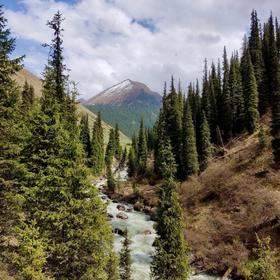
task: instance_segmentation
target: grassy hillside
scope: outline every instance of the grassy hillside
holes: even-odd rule
[[[253,136],[244,135],[232,142],[228,148],[228,152],[224,157],[214,159],[206,170],[199,177],[195,177],[181,185],[181,195],[188,227],[186,235],[195,256],[196,265],[208,271],[215,272],[222,272],[231,267],[237,270],[241,270],[242,266],[250,256],[252,248],[256,247],[256,233],[260,238],[269,235],[272,239],[272,244],[276,247],[280,247],[280,174],[273,167],[271,147],[261,150],[259,144],[257,131]],[[266,119],[266,139],[269,146],[270,144],[268,121]]]
[[[17,73],[15,77],[15,79],[21,87],[22,86],[23,86],[25,82],[26,81],[34,87],[36,97],[40,97],[41,96],[42,84],[41,80],[36,76],[27,70],[23,69]],[[92,125],[95,119],[96,119],[96,115],[92,112],[80,104],[77,104],[77,109],[80,114],[88,114],[89,116],[90,127],[92,127]],[[111,126],[104,122],[103,121],[104,134],[106,144],[108,141],[109,135],[109,131],[111,127]],[[125,135],[122,132],[120,135],[120,140],[122,145],[124,146],[130,143],[130,139]]]

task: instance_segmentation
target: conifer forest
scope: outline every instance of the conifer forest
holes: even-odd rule
[[[180,72],[175,62],[182,46],[176,46],[175,31],[178,26],[181,12],[193,9],[190,22],[198,23],[201,16],[206,24],[214,25],[208,11],[201,6],[204,0],[193,4],[178,0],[168,3],[166,10],[156,12],[158,19],[133,17],[128,21],[123,14],[127,7],[133,13],[143,5],[154,9],[154,5],[167,2],[142,0],[133,7],[125,1],[81,0],[35,0],[11,0],[0,5],[0,280],[250,280],[280,280],[280,24],[278,20],[280,5],[276,0],[269,0],[267,6],[250,0],[246,5],[241,1],[235,1],[246,9],[239,16],[246,19],[247,25],[237,24],[239,38],[220,40],[229,44],[218,48],[219,57],[207,50],[211,35],[198,36],[204,43],[192,54],[199,63],[199,70],[184,76],[196,68],[188,61],[182,61],[188,71]],[[182,10],[175,19],[174,36],[167,37],[177,54],[163,59],[160,70],[155,69],[158,65],[153,63],[164,51],[164,40],[152,49],[148,49],[152,36],[163,36],[172,27],[159,24],[177,4]],[[137,77],[134,67],[123,61],[134,59],[124,43],[130,36],[138,39],[135,52],[140,58],[147,50],[152,71],[145,71],[144,60],[139,78],[148,83],[153,80],[160,84],[160,95],[141,82],[136,82]],[[215,28],[233,32],[226,19],[215,16]],[[39,22],[41,9],[52,16],[38,27],[31,19]],[[239,21],[230,5],[226,8],[228,20]],[[77,37],[69,24],[73,19],[81,37]],[[90,21],[92,8],[100,9],[101,16],[96,12],[96,19]],[[79,12],[90,16],[81,26]],[[123,34],[119,31],[127,20],[129,28]],[[32,36],[50,39],[39,44]],[[196,44],[194,35],[186,40],[186,44]],[[87,45],[93,33],[99,40]],[[106,44],[107,36],[114,38],[114,45]],[[114,53],[118,49],[110,63],[103,62]],[[220,0],[213,0],[211,5],[219,7]],[[113,67],[120,67],[123,73],[116,73]],[[231,49],[237,42],[242,42],[237,49]],[[160,71],[166,71],[164,81]],[[91,56],[96,58],[95,63],[90,62]],[[197,6],[202,9],[196,16]],[[144,34],[150,39],[142,41]]]

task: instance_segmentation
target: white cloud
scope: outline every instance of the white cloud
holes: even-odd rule
[[[65,30],[64,35],[65,58],[67,65],[71,69],[71,78],[78,82],[80,91],[85,96],[90,96],[118,82],[127,78],[143,82],[156,91],[161,92],[165,80],[169,81],[171,74],[182,79],[185,88],[190,81],[194,81],[196,77],[201,77],[203,61],[205,57],[215,61],[221,56],[224,45],[228,46],[229,52],[240,48],[243,34],[249,28],[250,20],[250,13],[253,8],[257,9],[261,18],[266,19],[272,9],[276,15],[280,13],[280,6],[276,0],[237,0],[233,1],[215,0],[141,0],[137,1],[125,0],[81,0],[73,5],[52,0],[23,0],[25,11],[17,11],[7,10],[6,14],[11,28],[17,37],[30,40],[30,46],[34,43],[45,43],[50,41],[51,33],[46,23],[57,10],[61,11],[66,19],[63,25]],[[41,55],[28,50],[25,64],[31,69],[40,72],[45,63]],[[155,30],[151,31],[135,21],[132,25],[133,19],[148,19],[144,23],[155,24]]]

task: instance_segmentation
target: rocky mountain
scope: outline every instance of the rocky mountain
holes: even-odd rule
[[[112,126],[118,123],[120,128],[126,135],[131,136],[137,131],[139,125],[139,121],[142,115],[143,116],[146,127],[151,127],[154,123],[158,114],[162,97],[158,93],[154,92],[148,87],[145,84],[127,79],[107,89],[82,103],[90,110],[96,114],[99,110],[102,114],[104,120]]]
[[[40,97],[42,93],[42,82],[37,76],[25,69],[21,69],[15,76],[15,79],[19,85],[19,86],[23,86],[25,82],[26,81],[34,87],[35,95],[38,97]],[[80,103],[78,104],[77,105],[77,109],[80,114],[88,114],[89,116],[89,120],[90,126],[92,126],[94,121],[97,117],[93,112],[89,110],[84,106]],[[109,133],[111,126],[104,122],[103,123],[104,134],[105,138],[105,142],[107,142],[109,137]],[[125,135],[121,132],[120,137],[121,143],[124,145],[130,143],[130,139]]]

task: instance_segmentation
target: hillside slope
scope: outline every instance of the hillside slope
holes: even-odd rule
[[[252,249],[257,247],[256,234],[261,238],[270,236],[272,246],[280,249],[280,172],[273,168],[273,159],[270,145],[269,118],[261,121],[266,131],[267,148],[263,149],[259,148],[258,131],[252,135],[244,134],[232,141],[227,147],[227,153],[223,156],[216,157],[211,160],[207,169],[198,176],[194,176],[179,185],[179,191],[187,226],[185,234],[192,254],[192,264],[199,270],[216,274],[223,274],[227,269],[232,268],[235,275],[239,275],[244,265],[252,255]],[[133,191],[134,181],[126,183],[114,196],[134,204],[153,215],[157,202],[156,192],[162,182],[156,182],[151,178],[149,183],[145,180],[137,181],[137,192]]]
[[[88,108],[95,113],[99,111],[101,112],[105,121],[113,126],[118,123],[120,128],[126,135],[131,136],[138,130],[141,116],[144,116],[145,127],[152,127],[156,120],[161,103],[161,96],[157,93],[150,90],[145,84],[128,79],[107,89],[87,100],[83,104]]]
[[[280,174],[273,168],[272,153],[270,147],[263,150],[259,146],[257,133],[250,136],[244,135],[234,140],[228,148],[228,153],[224,157],[214,159],[206,170],[200,176],[192,178],[181,185],[180,190],[188,228],[185,234],[194,255],[196,266],[209,272],[223,272],[232,267],[237,275],[241,271],[244,264],[249,258],[253,248],[257,247],[256,234],[261,238],[267,236],[271,237],[273,246],[280,248]],[[268,121],[266,121],[267,142],[270,146]]]
[[[42,81],[36,76],[27,70],[26,69],[22,69],[15,75],[15,79],[20,86],[22,87],[26,81],[34,87],[36,97],[40,97],[41,96],[42,86]],[[97,116],[96,115],[81,104],[78,104],[77,107],[78,113],[83,114],[87,114],[89,115],[89,119],[90,127],[92,127],[92,125]],[[105,141],[107,144],[109,136],[109,133],[111,126],[104,122],[103,121],[104,135]],[[122,133],[120,133],[120,138],[121,144],[125,146],[126,145],[130,143],[130,139],[125,135]]]

